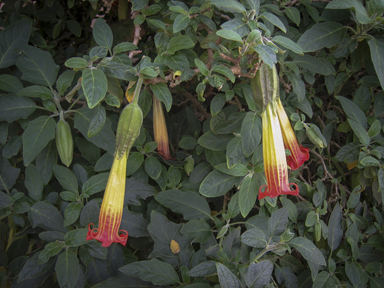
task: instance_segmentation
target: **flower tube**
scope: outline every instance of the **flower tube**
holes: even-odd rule
[[[102,204],[99,217],[99,228],[91,228],[94,223],[89,223],[89,230],[87,234],[86,240],[90,240],[95,239],[101,242],[103,247],[108,247],[114,242],[119,243],[125,246],[127,241],[128,235],[127,231],[123,230],[119,230],[123,212],[126,177],[126,165],[129,151],[126,151],[119,160],[117,155],[115,156],[109,176]]]
[[[293,171],[294,170],[298,169],[303,163],[309,159],[309,149],[301,146],[299,147],[297,140],[289,120],[279,97],[276,102],[276,108],[282,132],[283,139],[285,148],[290,150],[291,155],[286,157],[287,159],[287,163]]]
[[[258,199],[262,199],[267,196],[273,198],[279,196],[280,194],[295,195],[299,194],[298,186],[294,183],[289,183],[288,178],[288,170],[281,128],[280,127],[279,119],[272,103],[268,103],[265,108],[262,114],[263,140],[264,171],[266,176],[267,184],[260,187],[259,192]],[[289,185],[293,185],[295,189],[292,191]],[[261,191],[266,187],[264,192]]]
[[[170,155],[169,146],[168,134],[165,119],[163,110],[161,102],[154,95],[153,98],[153,125],[155,142],[159,143],[157,149],[160,155],[162,155],[165,160],[171,159]]]

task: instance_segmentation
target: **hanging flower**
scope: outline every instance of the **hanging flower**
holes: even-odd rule
[[[123,230],[119,230],[123,212],[124,200],[125,193],[126,173],[127,156],[129,151],[123,154],[120,160],[117,155],[115,156],[109,176],[99,216],[99,228],[91,228],[94,223],[89,223],[89,230],[87,234],[86,240],[90,240],[95,239],[101,242],[103,247],[108,247],[114,242],[119,243],[125,246],[127,241],[128,235],[127,231]]]
[[[258,199],[262,199],[267,196],[273,198],[279,196],[280,194],[295,195],[299,194],[298,186],[294,183],[289,183],[288,178],[288,170],[281,128],[275,108],[271,102],[266,105],[266,107],[262,114],[263,138],[263,146],[264,168],[267,184],[260,187],[259,192]],[[295,189],[292,191],[289,185],[293,185]],[[261,191],[266,187],[264,192]]]
[[[154,95],[153,97],[153,125],[155,142],[159,143],[158,144],[157,151],[158,149],[159,154],[163,156],[163,158],[167,160],[172,158],[170,156],[169,145],[168,134],[163,110],[161,102]]]
[[[279,97],[276,102],[276,108],[282,132],[283,139],[285,148],[290,150],[291,155],[286,157],[287,159],[287,163],[293,171],[294,170],[298,169],[303,163],[309,159],[309,149],[301,146],[299,147],[297,140],[289,120]]]

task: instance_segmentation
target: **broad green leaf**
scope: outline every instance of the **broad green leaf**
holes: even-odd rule
[[[344,97],[340,96],[335,96],[335,98],[339,100],[345,113],[346,113],[348,118],[357,122],[365,129],[367,128],[367,122],[365,114],[361,110],[355,103],[348,99]]]
[[[23,157],[24,165],[27,166],[32,162],[45,147],[55,136],[55,132],[56,124],[54,120],[50,117],[46,116],[41,116],[30,122],[29,123],[27,128],[24,132],[22,136],[23,140]]]
[[[34,85],[23,88],[16,94],[19,96],[25,97],[40,98],[43,100],[52,100],[53,98],[53,94],[51,90],[43,86]]]
[[[109,175],[109,173],[100,173],[102,174],[98,174],[91,177],[83,184],[82,189],[82,195],[86,195],[89,196],[102,191],[105,190],[107,183]]]
[[[36,104],[32,100],[27,98],[14,95],[6,95],[0,95],[0,121],[6,121],[10,123],[21,118],[25,119],[36,110]]]
[[[314,282],[312,287],[315,288],[320,288],[329,287],[329,288],[337,286],[332,276],[326,271],[323,271],[319,273]]]
[[[102,18],[96,18],[98,19],[94,22],[92,34],[96,42],[99,46],[103,46],[108,48],[108,50],[111,50],[113,41],[113,36],[112,31],[108,24],[106,24],[104,19]]]
[[[238,42],[243,43],[241,36],[236,32],[231,30],[227,30],[223,29],[223,30],[216,31],[216,35],[228,40],[234,41]]]
[[[33,228],[38,227],[44,228],[44,229],[56,231],[67,232],[67,229],[63,225],[63,218],[57,208],[51,204],[44,202],[39,201],[35,203],[30,209],[28,213],[28,217],[30,221]]]
[[[123,214],[120,227],[121,230],[129,231],[129,235],[133,237],[145,237],[150,236],[150,235],[147,229],[149,222],[144,218],[142,214],[136,213],[134,213],[130,211],[125,207],[124,206],[123,213]]]
[[[277,59],[276,54],[269,46],[265,45],[258,45],[253,48],[259,55],[263,62],[269,66],[271,68],[277,63]]]
[[[76,222],[80,215],[82,204],[78,202],[71,202],[66,208],[64,214],[64,227],[66,227]]]
[[[38,252],[28,259],[20,271],[18,279],[19,283],[24,283],[20,285],[26,284],[25,285],[27,286],[30,281],[39,276],[44,275],[51,269],[53,265],[55,260],[54,258],[50,258],[46,263],[39,265],[38,264],[39,254],[42,252]],[[28,283],[27,283],[23,281],[27,281]],[[21,267],[22,263],[20,263]]]
[[[136,180],[136,179],[132,177],[127,179],[126,184],[125,195],[124,204],[136,205],[137,206],[142,204],[139,200],[140,199],[145,199],[152,196],[156,195],[157,193],[154,187],[145,183],[143,183],[139,180]]]
[[[286,37],[278,35],[273,38],[272,37],[272,41],[294,52],[295,53],[302,55],[304,54],[302,49],[300,46],[290,39]]]
[[[182,230],[181,228],[181,233],[188,236],[190,238],[194,238],[193,242],[201,243],[205,243],[208,239],[212,237],[212,231],[210,225],[204,220],[191,220],[184,224]],[[197,276],[192,276],[195,277]]]
[[[69,31],[73,33],[75,36],[80,37],[81,37],[82,28],[79,22],[75,20],[71,19],[66,21],[65,22],[65,23]]]
[[[128,42],[121,42],[113,48],[113,54],[117,54],[133,50],[138,49],[138,47],[132,43]]]
[[[156,98],[157,98],[162,102],[163,102],[166,108],[167,112],[169,112],[172,106],[172,96],[166,83],[161,82],[154,85],[150,85],[150,88],[154,94]]]
[[[333,209],[329,220],[328,227],[329,232],[328,237],[328,245],[330,246],[331,250],[332,251],[333,251],[338,248],[342,239],[343,235],[343,231],[341,225],[342,216],[341,211],[341,206],[337,202],[335,206]]]
[[[248,157],[255,151],[260,142],[262,133],[261,120],[257,114],[253,112],[248,112],[244,118],[242,123],[241,130],[242,149],[245,156]]]
[[[87,67],[88,66],[88,62],[83,58],[78,57],[74,57],[69,59],[65,62],[65,66],[69,68],[76,69],[82,69]]]
[[[298,26],[300,25],[301,15],[300,17],[300,12],[297,8],[293,7],[286,7],[285,9],[285,13],[288,18],[290,19]]]
[[[23,85],[20,81],[19,79],[12,75],[7,74],[3,74],[1,75],[0,76],[0,90],[1,90],[14,94],[18,93],[22,88],[23,90]]]
[[[93,69],[84,69],[82,73],[82,86],[84,94],[87,99],[88,106],[91,110],[93,108],[104,98],[108,88],[107,79],[105,75],[101,70]]]
[[[157,158],[150,156],[146,158],[144,166],[145,168],[146,173],[147,171],[148,176],[155,180],[159,178],[161,174],[162,170],[162,165]]]
[[[141,10],[147,6],[147,5],[149,1],[150,0],[132,0],[132,11],[136,11]]]
[[[167,28],[164,22],[156,19],[147,18],[146,21],[147,19],[148,24],[150,24],[156,27],[157,28],[162,29],[164,31],[168,30],[167,29]]]
[[[77,192],[78,190],[78,184],[76,176],[75,176],[71,170],[63,166],[55,164],[53,168],[53,171],[56,178],[64,189],[73,192]]]
[[[367,131],[364,129],[360,123],[356,121],[351,119],[347,119],[349,124],[356,135],[359,139],[362,144],[366,146],[369,145],[370,141],[370,138]]]
[[[198,219],[204,219],[211,218],[210,209],[206,200],[202,197],[196,193],[192,192],[184,192],[180,190],[166,190],[168,191],[163,191],[156,195],[155,199],[164,206],[171,209],[173,211],[179,213],[183,215],[185,220]]]
[[[13,205],[15,201],[12,197],[3,192],[0,191],[0,209],[3,209],[9,207]],[[2,180],[2,178],[0,175],[0,179]]]
[[[32,22],[30,18],[24,18],[3,29],[0,34],[0,68],[6,68],[15,64],[17,59],[22,51],[27,47],[29,36],[31,32],[32,28]]]
[[[34,84],[41,85],[49,87],[55,83],[59,69],[59,65],[56,65],[51,55],[48,51],[43,51],[37,48],[32,46],[28,46],[25,50],[24,54],[17,59],[16,65],[20,70],[23,74],[21,78],[22,79],[29,82]]]
[[[149,281],[156,285],[172,285],[178,283],[180,283],[179,276],[171,265],[163,262],[156,259],[150,259],[152,260],[147,260],[136,262],[131,263],[120,268],[119,269],[122,273],[139,278],[146,281]]]
[[[173,33],[177,33],[186,28],[188,25],[190,21],[190,19],[189,15],[187,15],[179,14],[175,19],[173,25]]]
[[[380,81],[380,83],[383,90],[384,88],[384,42],[373,38],[373,39],[369,40],[368,43],[370,48],[371,56],[372,61],[377,75]]]
[[[289,219],[295,223],[297,222],[298,214],[298,210],[294,203],[292,201],[285,197],[280,197],[280,201],[282,202],[284,209],[285,207],[288,211]]]
[[[189,272],[189,276],[194,277],[203,277],[209,275],[214,274],[217,272],[215,263],[217,262],[213,261],[206,261],[201,263],[200,263],[192,268]]]
[[[185,35],[181,35],[181,36],[172,37],[168,44],[167,51],[168,53],[173,54],[177,51],[184,49],[186,49],[193,48],[195,45],[191,38]]]
[[[192,183],[200,183],[208,174],[208,173],[212,171],[212,168],[210,164],[206,162],[202,162],[198,164],[191,173],[189,178],[189,182]],[[224,164],[225,166],[227,165],[225,164]]]
[[[283,23],[277,16],[273,14],[268,12],[263,12],[259,17],[264,19],[280,29],[285,33],[286,33],[286,29],[284,24]]]
[[[226,163],[222,163],[220,164],[215,166],[215,169],[223,173],[233,176],[239,177],[247,175],[249,172],[248,168],[244,165],[239,163],[230,169],[228,169],[228,167]]]
[[[72,70],[68,70],[64,72],[58,77],[56,84],[57,92],[58,90],[59,94],[64,94],[66,91],[71,85],[73,80],[76,73],[76,72]]]
[[[333,0],[324,8],[329,9],[351,9],[351,8],[355,11],[358,22],[362,24],[367,24],[372,21],[371,20],[368,16],[366,11],[362,3],[357,0]]]
[[[226,94],[220,93],[216,95],[215,95],[212,100],[210,104],[210,110],[212,117],[218,115],[224,106],[226,102],[226,98],[225,95]]]
[[[76,254],[72,250],[68,249],[63,252],[58,258],[55,266],[55,270],[57,278],[58,284],[59,282],[60,287],[64,287],[71,288],[75,287],[77,281],[79,277],[79,261]]]
[[[320,49],[325,47],[330,48],[343,41],[344,37],[346,33],[346,27],[340,23],[332,22],[325,22],[323,23],[315,24],[302,35],[298,41],[299,46],[300,45],[304,52],[312,52]]]
[[[326,265],[326,262],[322,253],[321,252],[315,245],[312,241],[302,237],[298,237],[293,239],[292,239],[289,244],[289,245],[298,250],[303,257],[308,261],[310,260],[316,264],[321,265]]]
[[[238,177],[227,175],[223,173],[216,170],[215,170],[211,172],[210,172],[206,178],[205,178],[201,184],[199,189],[199,193],[207,197],[217,197],[221,196],[225,194],[239,181],[239,177]]]
[[[281,208],[272,213],[272,214],[268,221],[268,230],[269,236],[280,236],[286,229],[286,227],[288,223],[288,209],[284,208]]]
[[[20,168],[14,168],[7,159],[4,158],[0,156],[0,190],[10,190],[16,182],[21,170]]]
[[[233,137],[233,135],[219,135],[215,134],[212,132],[208,132],[204,134],[198,139],[198,144],[199,144],[205,148],[215,151],[218,151],[225,150],[229,142]]]
[[[195,60],[194,58],[194,62],[196,66],[204,76],[208,76],[209,71],[204,62],[203,63],[200,59],[196,58]]]
[[[297,96],[297,99],[299,102],[304,100],[306,91],[305,88],[305,84],[303,80],[302,81],[301,76],[297,75],[294,73],[288,73],[285,75],[289,78],[288,79],[292,84],[293,88],[293,92],[295,92]]]
[[[96,109],[95,113],[90,123],[90,125],[87,133],[87,137],[90,138],[94,136],[98,133],[100,132],[104,125],[106,120],[106,112],[103,106],[102,105],[98,105]]]
[[[242,287],[241,283],[237,277],[224,265],[218,262],[216,262],[216,267],[219,279],[220,284],[222,288],[240,288]]]
[[[87,227],[89,223],[94,223],[98,221],[99,215],[99,207],[98,203],[96,199],[93,199],[87,203],[83,208],[81,211],[80,216],[80,224],[81,226],[85,226]]]
[[[246,10],[242,4],[236,1],[232,0],[214,0],[210,1],[210,4],[214,5],[221,10],[228,12],[235,13],[233,12],[242,13],[246,14]]]
[[[42,200],[44,184],[43,180],[38,169],[33,165],[28,165],[25,171],[25,185],[28,191],[28,196],[32,199],[36,201],[38,201]]]
[[[241,213],[244,218],[247,216],[252,209],[255,204],[258,193],[258,184],[257,180],[253,177],[247,177],[242,181],[239,192],[239,197],[238,201]]]
[[[233,83],[235,82],[235,77],[231,69],[225,66],[221,65],[217,65],[213,67],[212,67],[211,71],[219,73],[225,76]]]
[[[263,287],[267,286],[270,282],[270,278],[271,278],[274,267],[272,262],[268,260],[265,260],[258,263],[251,263],[247,268],[245,271],[244,277],[247,287]]]
[[[333,66],[328,66],[322,61],[321,60],[309,55],[305,55],[303,56],[297,56],[294,60],[293,62],[300,67],[316,73],[318,73],[322,75],[326,75],[335,74],[335,70],[334,70]]]

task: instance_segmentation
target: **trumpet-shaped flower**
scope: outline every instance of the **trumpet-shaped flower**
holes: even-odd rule
[[[262,114],[263,140],[264,171],[266,176],[267,185],[260,186],[258,198],[261,199],[267,196],[273,198],[279,196],[280,194],[295,195],[299,194],[298,186],[294,183],[289,183],[288,178],[288,170],[282,134],[278,116],[275,109],[271,103],[268,103],[265,108]],[[291,190],[290,185],[293,185],[295,189]],[[266,187],[264,192],[261,191]]]
[[[158,144],[157,151],[158,149],[159,154],[163,156],[163,158],[167,160],[172,158],[170,156],[169,145],[168,134],[165,119],[163,110],[161,102],[154,95],[153,98],[153,120],[154,136],[155,140]]]
[[[279,97],[276,102],[276,108],[282,132],[283,139],[285,148],[290,150],[291,155],[286,157],[287,159],[287,163],[293,171],[294,170],[298,169],[303,163],[309,159],[309,149],[301,146],[299,147],[297,140],[289,120]]]
[[[95,239],[101,242],[103,247],[108,247],[114,242],[126,245],[128,234],[126,230],[119,230],[122,217],[124,203],[126,176],[126,169],[127,159],[129,151],[127,151],[120,160],[117,156],[115,156],[109,176],[99,216],[99,228],[90,228],[94,224],[89,224],[89,230],[87,234],[86,240],[90,240]]]

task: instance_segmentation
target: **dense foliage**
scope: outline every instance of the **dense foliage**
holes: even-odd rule
[[[186,287],[190,288],[229,287],[383,287],[384,231],[383,209],[384,193],[384,36],[384,0],[194,0],[182,1],[154,0],[40,0],[3,0],[0,5],[0,192],[0,287]],[[301,145],[309,149],[310,159],[296,170],[289,170],[289,182],[298,185],[300,195],[258,199],[259,188],[266,183],[263,161],[263,145],[261,109],[254,96],[253,78],[263,65],[277,67],[281,100]],[[144,115],[143,125],[128,157],[123,215],[120,228],[129,234],[126,246],[115,243],[106,248],[97,240],[86,240],[89,223],[98,224],[100,208],[110,172],[115,148],[115,135],[120,114],[134,91],[138,76],[144,78],[138,102]],[[165,117],[169,139],[170,155],[158,152],[153,128],[159,126],[161,117]],[[163,104],[164,116],[154,116],[161,107],[157,100]]]

